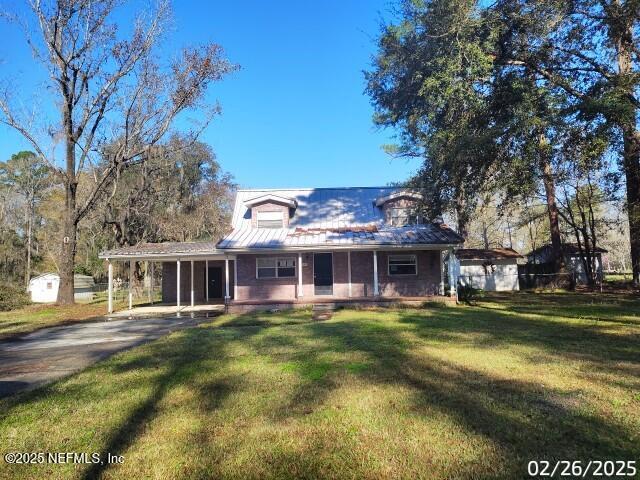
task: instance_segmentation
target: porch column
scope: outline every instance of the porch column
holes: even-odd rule
[[[209,269],[208,264],[208,260],[209,259],[205,260],[205,290],[206,300],[207,304],[209,300],[209,275],[208,271]]]
[[[238,283],[237,278],[237,273],[238,269],[237,264],[237,256],[236,256],[233,261],[235,262],[233,263],[234,269],[234,279],[233,296],[234,300],[237,299],[237,287]]]
[[[147,261],[145,261],[145,276],[147,280],[149,283],[147,290],[148,290],[148,302],[150,305],[151,301],[151,287],[149,271],[150,263],[147,259]]]
[[[134,261],[130,259],[129,280],[129,293],[128,298],[129,302],[129,310],[132,310],[132,300],[133,296],[132,289],[133,277]]]
[[[348,298],[352,297],[352,282],[351,261],[351,251],[347,251],[348,257],[347,267],[348,279]]]
[[[373,261],[374,273],[373,280],[374,292],[374,296],[379,296],[378,273],[377,251],[375,249],[373,252]]]
[[[225,257],[225,303],[227,302],[230,297],[229,292],[229,261],[228,257]]]
[[[302,258],[302,254],[300,251],[298,254],[298,296],[299,298],[303,297],[303,281]]]
[[[179,259],[176,261],[177,267],[176,279],[177,285],[177,291],[176,304],[178,312],[179,314],[180,310],[180,306],[181,276],[181,262]]]
[[[153,306],[153,292],[154,272],[154,263],[152,260],[150,263],[150,283],[149,287],[150,295],[150,302]]]
[[[108,261],[108,312],[109,314],[113,313],[113,265],[109,259]]]
[[[190,303],[191,307],[194,307],[194,262],[192,259],[190,262]]]
[[[445,252],[446,251],[443,250],[439,251],[440,261],[440,277],[439,294],[441,295],[445,295],[445,286],[444,277],[445,271],[444,256]]]
[[[456,260],[454,254],[453,247],[448,250],[449,255],[448,270],[449,274],[450,292],[450,297],[455,297],[457,294],[457,288],[458,276],[456,272],[456,266],[455,264]]]

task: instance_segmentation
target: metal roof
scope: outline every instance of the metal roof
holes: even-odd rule
[[[455,255],[459,260],[485,260],[508,259],[516,259],[523,258],[523,256],[511,248],[495,248],[493,249],[460,249],[456,250]]]
[[[218,249],[281,249],[315,247],[352,247],[375,246],[399,246],[397,247],[424,245],[455,245],[463,242],[461,237],[445,225],[430,224],[416,226],[402,227],[379,227],[374,225],[367,227],[313,228],[257,229],[245,228],[235,230],[219,242]]]
[[[130,258],[175,255],[208,255],[225,254],[216,248],[216,242],[165,242],[161,243],[143,243],[133,246],[118,248],[99,253],[101,258],[132,257]]]
[[[295,189],[263,189],[237,190],[232,221],[233,229],[251,228],[250,208],[246,205],[247,201],[263,195],[273,195],[288,198],[296,201],[298,205],[290,219],[290,227],[300,227],[335,228],[359,225],[376,224],[382,224],[384,219],[382,210],[374,205],[378,198],[388,196],[395,192],[403,190],[395,187],[348,187],[344,188],[317,188]]]

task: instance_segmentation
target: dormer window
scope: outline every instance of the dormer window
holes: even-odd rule
[[[281,209],[280,211],[257,211],[257,228],[264,228],[279,229],[284,228],[284,213]]]
[[[402,226],[415,225],[419,223],[419,217],[410,208],[402,207],[389,208],[389,223],[393,226]]]

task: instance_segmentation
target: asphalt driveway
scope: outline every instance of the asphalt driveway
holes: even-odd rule
[[[161,317],[157,318],[137,318],[112,320],[108,319],[42,329],[20,337],[0,341],[0,398],[50,382],[80,370],[119,351],[156,339],[173,331],[192,326],[207,320],[206,318],[174,317]]]

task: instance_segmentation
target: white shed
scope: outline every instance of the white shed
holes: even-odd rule
[[[459,283],[488,291],[519,291],[518,270],[518,260],[524,257],[511,248],[496,248],[494,249],[460,249],[455,252],[456,259],[459,263]]]
[[[59,275],[55,273],[46,273],[30,279],[28,290],[30,294],[32,302],[39,303],[54,303],[57,299],[58,290],[60,281]],[[75,274],[74,277],[74,298],[77,300],[89,300],[93,299],[95,282],[91,276]]]

